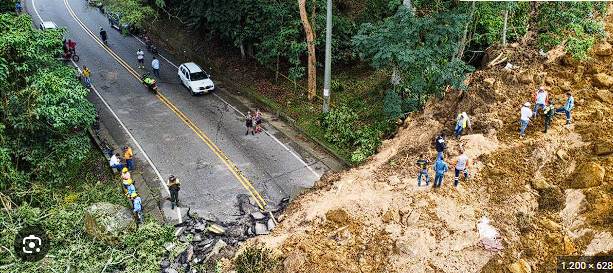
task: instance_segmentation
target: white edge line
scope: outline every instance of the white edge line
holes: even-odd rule
[[[32,3],[32,7],[34,10],[41,23],[43,22],[42,18],[39,13],[37,9],[36,8],[34,1],[35,0],[32,0],[31,3]]]
[[[321,175],[317,174],[304,160],[294,153],[291,149],[281,142],[274,136],[267,131],[268,130],[263,129],[264,132],[272,138],[285,149],[297,159],[310,171],[319,179],[321,178]],[[212,94],[223,102],[225,103],[233,109],[238,113],[242,115],[242,112],[240,111],[235,107],[223,99],[218,95],[214,93],[212,93]],[[165,60],[170,64],[176,68],[178,69],[178,66],[173,63],[166,58],[162,55],[160,54],[156,54]],[[137,40],[143,44],[147,44],[139,38],[132,34],[133,37]]]

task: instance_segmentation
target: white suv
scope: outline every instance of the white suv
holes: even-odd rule
[[[39,28],[41,30],[49,30],[58,29],[58,27],[54,22],[50,21],[45,21],[40,23]]]
[[[215,90],[214,84],[207,73],[200,67],[196,64],[192,62],[188,63],[184,63],[179,66],[178,73],[179,82],[190,90],[191,94],[194,95],[202,93],[207,93],[211,92]]]

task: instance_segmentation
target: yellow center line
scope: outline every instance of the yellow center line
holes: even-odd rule
[[[267,204],[267,203],[240,170],[202,130],[197,126],[181,111],[164,96],[158,92],[157,97],[163,103],[183,121],[217,156],[237,179],[241,184],[251,195],[262,211]],[[68,11],[75,20],[86,32],[90,36],[108,53],[131,74],[137,79],[142,82],[141,77],[138,72],[129,65],[114,52],[107,47],[92,31],[88,29],[85,25],[77,16],[69,5],[67,0],[63,0]]]

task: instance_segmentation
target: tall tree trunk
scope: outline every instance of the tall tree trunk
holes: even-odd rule
[[[275,79],[275,83],[279,82],[278,81],[279,71],[280,59],[279,54],[277,54],[276,59],[276,68]]]
[[[306,9],[306,0],[298,0],[299,7],[301,20],[305,31],[307,43],[308,57],[307,63],[308,81],[308,85],[307,89],[309,102],[312,102],[315,96],[316,92],[316,70],[315,65],[316,59],[314,43],[315,37],[314,29],[313,29],[308,17]]]
[[[458,59],[461,59],[463,56],[467,41],[467,37],[469,25],[471,24],[473,15],[474,14],[475,6],[476,1],[473,1],[469,12],[469,17],[467,22],[465,26],[463,36],[457,54],[454,56]]]
[[[506,37],[507,29],[508,13],[508,9],[509,8],[505,9],[504,18],[504,22],[503,33],[502,40],[503,46],[506,46]]]
[[[241,55],[241,58],[244,59],[246,58],[244,46],[242,42],[241,42],[239,46],[240,51]]]

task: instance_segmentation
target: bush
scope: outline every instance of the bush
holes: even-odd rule
[[[381,139],[379,135],[380,134],[379,130],[369,126],[365,126],[365,127],[358,131],[357,130],[356,137],[354,144],[357,148],[351,155],[351,160],[354,164],[358,164],[362,162],[367,157],[374,154],[377,150],[381,143]]]
[[[401,98],[397,93],[396,91],[392,90],[387,90],[386,93],[384,100],[384,105],[383,109],[385,114],[389,119],[394,120],[398,118],[402,118],[403,117],[403,113],[402,104],[403,102]]]
[[[274,257],[271,250],[266,248],[265,248],[264,245],[253,247],[248,247],[237,257],[236,262],[236,268],[237,273],[262,273],[273,272],[275,266],[283,259],[280,257]]]
[[[351,109],[343,105],[341,105],[324,114],[321,119],[321,123],[324,130],[324,136],[325,140],[333,144],[346,148],[351,146],[355,137],[355,129],[357,124],[358,118],[357,114]]]

